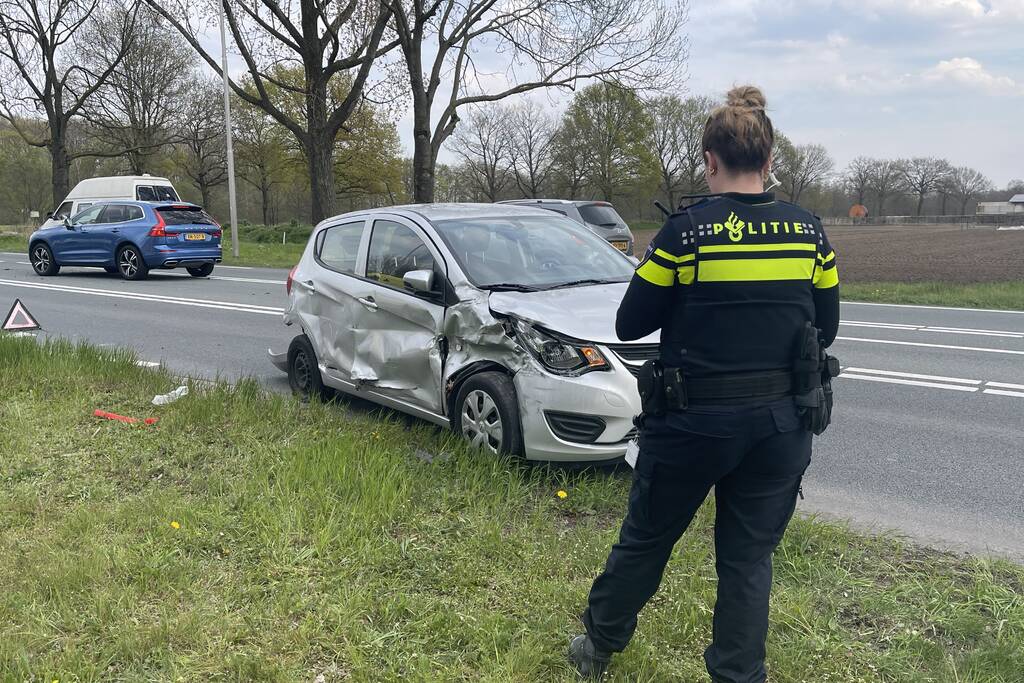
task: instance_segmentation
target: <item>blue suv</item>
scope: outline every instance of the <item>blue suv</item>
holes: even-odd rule
[[[125,201],[100,201],[70,218],[64,218],[63,225],[41,228],[30,236],[29,254],[32,267],[39,276],[56,275],[62,266],[85,266],[102,267],[110,273],[119,273],[125,280],[141,280],[146,278],[150,269],[184,267],[193,277],[207,277],[222,259],[221,228],[200,206],[184,203]]]

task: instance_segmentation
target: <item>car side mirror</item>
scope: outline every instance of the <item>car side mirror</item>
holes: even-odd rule
[[[62,221],[64,226],[67,230],[74,230],[75,228],[74,224],[71,221],[70,217],[64,216]]]
[[[434,273],[432,270],[414,270],[406,273],[403,278],[403,282],[405,286],[415,292],[422,293],[433,293]]]

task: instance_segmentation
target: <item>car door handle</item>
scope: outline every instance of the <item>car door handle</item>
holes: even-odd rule
[[[316,289],[315,284],[313,280],[308,280],[304,281],[295,281],[300,285],[311,293],[315,293]]]
[[[111,232],[116,234],[120,232],[120,230],[116,228],[113,228]]]
[[[357,299],[359,303],[360,303],[372,311],[375,311],[379,308],[372,296]]]

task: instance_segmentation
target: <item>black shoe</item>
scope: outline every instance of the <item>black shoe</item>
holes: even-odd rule
[[[586,634],[576,636],[570,643],[569,652],[569,660],[575,667],[581,678],[592,680],[600,680],[608,667],[612,653],[603,652],[597,649]]]

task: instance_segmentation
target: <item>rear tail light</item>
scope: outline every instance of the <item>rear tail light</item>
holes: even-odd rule
[[[211,233],[214,238],[221,238],[222,236],[222,232],[219,228],[218,230],[216,230]]]
[[[286,281],[286,290],[288,295],[290,295],[292,288],[295,273],[297,269],[298,265],[295,265],[289,272]]]
[[[157,222],[155,226],[149,231],[149,236],[154,237],[160,237],[175,236],[179,234],[178,231],[172,230],[167,230],[165,221],[162,215],[157,210],[156,214]]]

